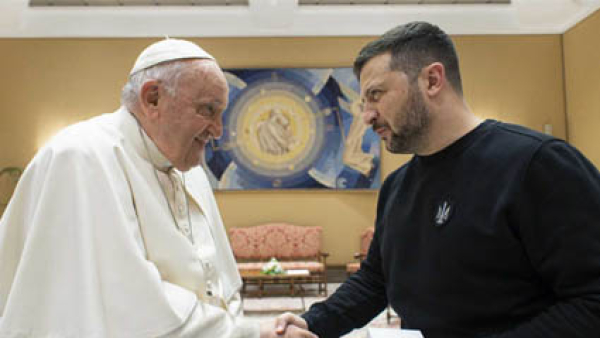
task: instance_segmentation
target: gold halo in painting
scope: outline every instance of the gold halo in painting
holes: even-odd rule
[[[298,166],[298,161],[305,157],[310,150],[314,146],[315,116],[306,101],[294,94],[283,90],[269,90],[253,97],[247,102],[244,108],[244,112],[238,121],[236,132],[239,150],[246,158],[251,160],[254,167],[270,171],[294,171]]]
[[[304,174],[313,164],[322,148],[324,139],[323,135],[324,127],[323,115],[319,110],[319,106],[312,95],[303,89],[291,83],[281,81],[257,83],[247,90],[237,101],[232,108],[233,117],[228,124],[228,128],[231,132],[230,136],[234,144],[232,151],[233,159],[246,171],[264,178],[289,178]]]

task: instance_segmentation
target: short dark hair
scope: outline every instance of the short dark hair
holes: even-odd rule
[[[451,85],[458,94],[462,95],[462,86],[457,54],[453,43],[449,36],[437,26],[426,22],[411,22],[394,28],[386,32],[379,38],[364,46],[355,60],[354,65],[354,73],[360,81],[360,73],[367,62],[377,56],[389,52],[391,53],[390,69],[403,71],[407,74],[410,80],[414,81],[422,68],[435,62],[440,62],[445,66],[446,76]]]

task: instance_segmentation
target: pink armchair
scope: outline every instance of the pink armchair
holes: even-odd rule
[[[346,271],[348,275],[355,273],[360,267],[360,263],[366,256],[374,234],[374,228],[373,226],[364,230],[360,238],[360,251],[354,254],[354,259],[358,261],[347,263],[346,266]]]

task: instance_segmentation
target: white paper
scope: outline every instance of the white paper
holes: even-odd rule
[[[306,276],[310,275],[310,274],[309,270],[304,269],[300,269],[298,270],[286,270],[286,274],[289,275]]]
[[[400,330],[396,328],[367,328],[367,338],[423,338],[423,336],[419,330]]]

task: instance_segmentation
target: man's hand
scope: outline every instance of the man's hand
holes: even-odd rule
[[[319,337],[308,331],[308,327],[306,321],[302,318],[291,313],[285,313],[277,318],[273,323],[273,321],[265,322],[261,324],[260,338],[277,338],[275,337],[284,338],[317,338]]]
[[[304,330],[308,330],[308,325],[305,320],[301,317],[296,315],[289,312],[287,312],[276,318],[275,323],[276,333],[281,335],[285,333],[288,325],[293,325]]]

